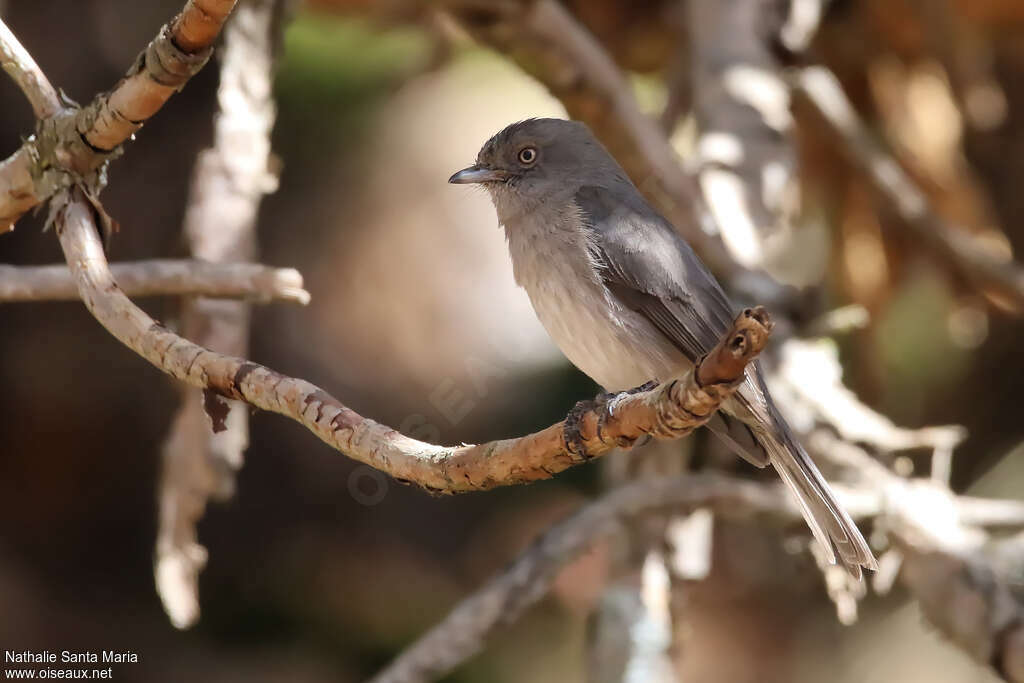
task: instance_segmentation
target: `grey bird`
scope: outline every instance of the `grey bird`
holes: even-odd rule
[[[525,289],[542,324],[570,361],[610,392],[624,391],[652,380],[665,380],[690,368],[731,328],[735,310],[715,278],[667,220],[647,203],[621,167],[583,123],[556,119],[532,119],[510,125],[485,143],[473,165],[450,176],[449,183],[478,183],[489,192],[508,242],[516,282]],[[869,546],[779,412],[769,394],[759,366],[749,367],[744,384],[707,426],[733,451],[759,468],[771,464],[795,496],[805,520],[833,563],[838,560],[854,577],[860,578],[863,568],[878,567]]]

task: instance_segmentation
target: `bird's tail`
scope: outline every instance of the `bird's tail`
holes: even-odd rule
[[[877,570],[877,563],[865,539],[855,524],[836,499],[835,495],[808,454],[790,433],[788,427],[782,423],[781,435],[761,429],[754,430],[755,437],[768,454],[769,460],[785,484],[795,495],[803,516],[816,539],[826,551],[830,561],[841,563],[854,578],[861,579],[863,568]]]

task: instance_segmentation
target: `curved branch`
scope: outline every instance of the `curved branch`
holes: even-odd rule
[[[100,323],[125,345],[168,374],[191,385],[297,420],[330,446],[355,459],[395,477],[441,493],[465,492],[543,479],[619,447],[627,447],[646,434],[661,438],[680,438],[705,423],[732,393],[746,366],[765,347],[772,324],[763,309],[746,309],[737,319],[731,331],[701,363],[696,374],[716,381],[703,387],[692,372],[648,390],[622,396],[613,404],[599,403],[579,409],[569,427],[564,421],[531,435],[484,444],[443,447],[415,440],[354,412],[319,387],[243,359],[215,353],[181,338],[154,321],[123,294],[110,273],[97,231],[92,206],[77,187],[56,198],[55,223],[65,256],[83,301]]]
[[[197,260],[154,259],[110,264],[111,274],[127,295],[142,297],[164,295],[251,299],[261,302],[280,300],[306,305],[311,296],[304,288],[302,275],[296,269],[271,267],[253,263],[234,263],[220,264]],[[13,266],[0,264],[0,303],[15,302],[77,300],[79,296],[73,278],[66,264],[39,266]]]
[[[153,115],[196,73],[204,66],[212,51],[212,44],[237,0],[189,0],[179,15],[164,27],[134,62],[124,77],[109,91],[99,95],[85,108],[64,108],[61,103],[49,106],[41,120],[37,134],[26,141],[18,151],[0,163],[0,232],[11,228],[20,216],[72,183],[68,170],[85,178],[93,174],[118,153],[119,145],[129,139]]]
[[[0,19],[0,65],[11,77],[23,92],[33,108],[36,118],[41,119],[55,115],[62,107],[56,91],[36,62],[5,23]]]

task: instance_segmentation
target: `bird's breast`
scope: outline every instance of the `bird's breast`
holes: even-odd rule
[[[506,228],[516,281],[528,294],[538,318],[554,341],[573,364],[609,391],[619,391],[631,388],[652,379],[664,379],[688,367],[688,361],[655,327],[639,314],[620,305],[608,292],[587,247],[586,232],[562,225],[527,225],[525,220],[513,230]]]

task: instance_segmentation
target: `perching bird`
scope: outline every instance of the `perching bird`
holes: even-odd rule
[[[473,165],[452,175],[449,183],[480,183],[490,194],[507,237],[516,282],[525,289],[542,324],[570,361],[610,392],[624,391],[652,380],[665,380],[692,367],[731,327],[735,311],[719,284],[670,223],[648,204],[615,160],[582,122],[553,119],[532,119],[510,125],[485,143]],[[750,367],[745,382],[707,426],[736,453],[760,468],[771,463],[796,497],[810,529],[833,561],[840,561],[854,577],[861,577],[861,567],[876,569],[876,562],[868,545],[774,405],[758,366]]]

